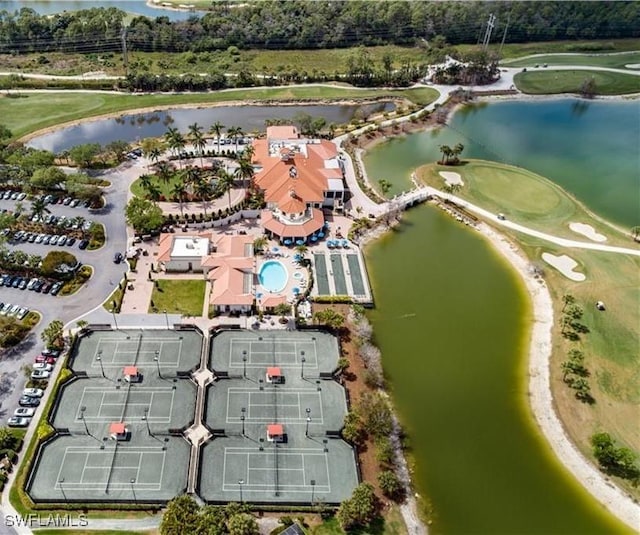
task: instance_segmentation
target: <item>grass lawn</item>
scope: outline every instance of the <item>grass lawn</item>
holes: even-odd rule
[[[416,172],[419,179],[431,186],[441,189],[445,187],[445,180],[439,175],[440,171],[456,172],[460,174],[464,183],[457,195],[494,213],[504,213],[508,219],[535,229],[561,237],[582,241],[590,241],[586,237],[571,230],[568,225],[573,222],[589,224],[600,233],[607,236],[607,245],[618,245],[631,248],[635,245],[630,236],[626,236],[616,228],[591,215],[579,202],[569,195],[560,187],[549,180],[525,169],[498,163],[480,160],[466,160],[462,166],[443,166],[436,164],[430,164],[420,167]]]
[[[569,249],[498,226],[499,231],[507,234],[519,243],[533,264],[542,269],[554,301],[554,318],[552,366],[552,389],[558,410],[569,433],[586,457],[592,459],[588,438],[597,431],[607,431],[622,444],[640,454],[640,427],[628,424],[636,420],[640,396],[640,364],[638,327],[640,320],[638,274],[640,270],[640,257],[579,249]],[[493,212],[504,212],[509,219],[546,232],[583,241],[589,240],[571,231],[567,224],[572,221],[587,223],[609,238],[607,244],[633,247],[632,240],[604,221],[595,218],[561,188],[544,178],[523,169],[491,162],[473,160],[462,166],[440,166],[432,163],[418,169],[418,177],[430,185],[440,188],[445,184],[438,171],[459,172],[465,184],[457,195]],[[562,380],[561,362],[567,359],[568,351],[573,348],[580,349],[585,355],[585,366],[591,371],[588,379],[596,404],[584,404],[575,399],[573,391]],[[579,341],[573,343],[562,336],[559,319],[562,315],[562,297],[570,293],[584,310],[582,321],[591,331],[581,335]],[[584,282],[571,281],[554,268],[544,262],[541,256],[545,251],[555,255],[567,254],[578,263],[576,270],[586,275]],[[607,309],[604,313],[597,310],[594,304],[600,300],[605,303]],[[640,498],[640,491],[625,483],[625,489]]]
[[[407,535],[407,530],[402,517],[398,505],[393,505],[390,509],[385,510],[384,517],[379,517],[366,529],[354,529],[349,531],[350,534],[363,535]],[[307,532],[311,535],[344,535],[345,531],[340,526],[335,517],[331,517],[320,524],[311,528]]]
[[[167,313],[178,314],[189,316],[202,316],[205,288],[205,280],[186,280],[164,279],[157,279],[157,287],[154,287],[151,299],[155,307],[149,307],[149,313],[167,311]]]
[[[612,40],[568,41],[558,41],[505,44],[502,48],[501,56],[503,60],[517,58],[528,55],[533,54],[576,53],[607,53],[629,51],[636,51],[640,50],[640,39],[610,39]],[[498,53],[500,49],[500,43],[495,43],[488,48],[490,52]],[[457,45],[458,50],[468,50],[476,45]]]
[[[536,94],[580,93],[580,87],[586,79],[594,77],[596,86],[596,94],[603,95],[622,95],[640,92],[640,76],[614,72],[578,70],[556,71],[534,71],[522,72],[515,75],[514,82],[518,89],[525,93]]]
[[[181,180],[178,173],[175,173],[171,178],[169,182],[160,181],[158,178],[153,178],[151,182],[159,188],[161,194],[169,201],[172,196],[171,192],[176,183],[181,182]],[[144,198],[147,193],[141,185],[140,179],[136,179],[131,185],[131,192],[136,196]]]
[[[544,64],[553,65],[579,65],[594,66],[614,68],[624,68],[628,64],[640,64],[640,51],[632,51],[621,54],[572,54],[568,53],[564,54],[552,54],[529,58],[510,60],[504,61],[502,64],[509,67],[531,67]]]
[[[153,94],[148,95],[79,93],[52,92],[45,94],[21,94],[16,98],[0,97],[0,116],[3,122],[13,133],[16,138],[38,130],[67,122],[107,114],[113,114],[127,110],[147,108],[152,110],[162,106],[181,105],[189,104],[194,106],[237,101],[299,101],[389,98],[407,99],[416,104],[424,106],[435,100],[439,94],[431,88],[421,88],[398,90],[360,89],[336,86],[330,87],[309,86],[307,87],[290,87],[243,89],[208,93],[171,95]]]
[[[574,249],[569,250],[517,233],[515,237],[531,260],[545,271],[545,277],[554,301],[554,316],[557,320],[554,328],[551,379],[555,404],[565,427],[574,442],[588,459],[593,459],[589,439],[594,432],[607,431],[621,445],[628,447],[640,456],[640,426],[629,424],[637,421],[640,398],[640,356],[638,352],[640,319],[638,275],[640,271],[640,258],[624,255]],[[585,356],[585,365],[590,373],[588,380],[595,403],[591,406],[575,399],[573,392],[562,380],[561,363],[567,359],[568,351],[573,348],[581,350]],[[572,342],[562,336],[558,318],[562,315],[562,296],[568,292],[585,311],[581,322],[589,327],[590,333],[581,335],[580,341]],[[543,251],[557,255],[566,254],[578,262],[577,270],[586,275],[586,280],[582,282],[571,281],[540,259]],[[615,480],[636,498],[640,498],[640,490],[621,480]],[[598,311],[593,304],[601,299],[607,307],[605,312]]]

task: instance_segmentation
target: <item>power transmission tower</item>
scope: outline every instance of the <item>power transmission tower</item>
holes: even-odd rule
[[[498,56],[501,58],[502,49],[504,45],[506,38],[509,25],[510,22],[511,10],[508,15],[508,16],[501,43],[499,50]]]
[[[125,73],[125,75],[128,75],[128,63],[127,40],[127,26],[123,26],[121,34],[122,50],[123,58],[123,62]]]
[[[490,14],[488,19],[487,26],[483,40],[483,49],[486,51],[490,41],[491,35],[495,25],[496,17],[492,14]]]

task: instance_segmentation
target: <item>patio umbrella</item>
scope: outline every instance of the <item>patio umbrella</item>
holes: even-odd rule
[[[286,245],[290,245],[292,244],[292,240],[290,239],[285,239],[283,243]]]
[[[296,241],[296,245],[303,245],[305,244],[305,240],[301,239],[300,239]]]
[[[326,235],[322,232],[319,232],[317,236],[319,237],[317,238],[324,238],[325,236]]]
[[[293,293],[295,294],[299,294],[300,292],[300,288],[296,287],[293,288]]]
[[[280,250],[279,247],[275,246],[273,248],[272,246],[272,251],[274,252],[278,252]]]
[[[312,236],[311,239],[312,242],[315,242],[319,239],[315,236]]]

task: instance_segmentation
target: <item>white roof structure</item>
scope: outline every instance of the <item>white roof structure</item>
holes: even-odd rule
[[[198,257],[200,258],[209,254],[209,239],[201,237],[185,237],[175,236],[173,242],[171,253],[171,258],[175,259],[188,257],[189,258]]]
[[[330,191],[344,191],[344,185],[342,179],[330,178],[328,180],[328,186]]]

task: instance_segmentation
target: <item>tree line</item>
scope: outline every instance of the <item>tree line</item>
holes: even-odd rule
[[[126,33],[129,50],[177,52],[191,51],[200,52],[224,49],[230,47],[272,49],[308,49],[382,45],[387,44],[412,45],[442,34],[451,44],[476,43],[483,34],[490,12],[497,17],[493,37],[494,42],[500,41],[507,25],[506,43],[558,40],[628,38],[640,36],[640,2],[421,2],[399,1],[380,2],[318,1],[293,0],[286,2],[269,1],[249,2],[230,7],[226,2],[215,2],[205,15],[182,21],[170,21],[168,17],[134,17]],[[17,12],[0,11],[0,53],[11,53],[58,51],[82,52],[119,50],[121,33],[125,12],[114,8],[97,8],[54,15],[40,15],[30,8],[23,8]]]

